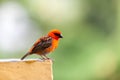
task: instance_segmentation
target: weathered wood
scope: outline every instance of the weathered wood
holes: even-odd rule
[[[52,61],[50,60],[40,61],[42,60],[23,60],[25,61],[17,60],[0,60],[0,80],[53,80],[52,71]]]

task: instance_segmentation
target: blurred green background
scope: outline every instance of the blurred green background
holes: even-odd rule
[[[60,42],[59,46],[52,54],[48,55],[50,57],[54,59],[53,68],[53,70],[54,80],[120,80],[120,0],[0,0],[0,57],[1,59],[12,58],[21,58],[38,38],[41,36],[45,35],[49,30],[53,29],[57,29],[61,30],[62,34],[63,34],[64,38],[60,40]],[[36,55],[32,55],[28,57],[26,58],[38,58],[40,57]]]

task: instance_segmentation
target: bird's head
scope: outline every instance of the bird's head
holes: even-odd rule
[[[52,30],[48,33],[48,37],[49,36],[57,40],[60,38],[63,38],[63,36],[62,36],[60,31],[56,29]]]

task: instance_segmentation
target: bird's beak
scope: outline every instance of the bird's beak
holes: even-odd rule
[[[62,38],[64,37],[60,34],[59,37]]]

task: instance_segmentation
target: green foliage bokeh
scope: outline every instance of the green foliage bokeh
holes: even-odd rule
[[[118,0],[71,0],[71,5],[68,11],[68,13],[60,12],[58,16],[54,15],[55,14],[49,16],[45,12],[43,16],[43,12],[39,9],[41,9],[39,6],[43,3],[39,4],[40,3],[35,0],[36,1],[30,0],[32,1],[26,0],[17,1],[17,2],[22,5],[29,14],[30,18],[39,25],[40,25],[39,29],[42,29],[44,33],[48,33],[46,32],[50,30],[55,28],[60,29],[64,37],[64,38],[60,40],[60,43],[58,48],[52,53],[53,54],[48,55],[54,59],[53,66],[53,70],[54,80],[118,80],[120,79],[118,75],[119,75],[120,67],[119,68],[120,56],[119,51],[120,43],[119,35],[120,31],[120,7],[119,5],[120,1]],[[67,14],[71,16],[65,17],[68,15],[64,16],[59,17],[59,15],[63,15],[61,14]],[[1,1],[1,3],[4,3],[4,1]],[[48,8],[50,7],[45,6]]]

